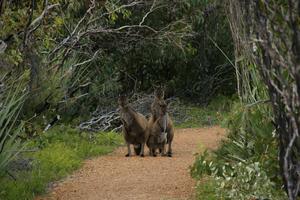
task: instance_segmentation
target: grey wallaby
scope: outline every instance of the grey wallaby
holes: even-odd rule
[[[131,156],[131,152],[130,145],[134,145],[134,148],[136,155],[144,156],[144,147],[148,138],[149,134],[148,129],[148,123],[146,118],[141,114],[135,111],[130,105],[128,101],[128,98],[124,95],[120,95],[118,99],[118,102],[120,110],[120,116],[122,123],[123,124],[122,129],[126,143],[127,143],[128,153],[126,156]]]
[[[149,120],[148,124],[149,130],[149,138],[147,142],[147,145],[150,151],[150,155],[155,156],[156,156],[156,151],[158,148],[162,156],[168,155],[170,158],[172,155],[172,143],[174,135],[174,130],[173,123],[167,111],[168,106],[164,100],[156,97],[151,107],[155,107],[155,109],[151,109],[152,113],[152,115]],[[168,150],[166,155],[165,151],[165,145],[168,144]],[[156,113],[152,112],[155,111]]]

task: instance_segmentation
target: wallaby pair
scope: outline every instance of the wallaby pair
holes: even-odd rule
[[[151,112],[152,114],[149,121],[141,114],[135,111],[129,104],[127,97],[123,95],[119,97],[118,101],[120,108],[120,117],[123,125],[122,129],[126,143],[127,143],[128,153],[126,156],[131,156],[131,152],[130,145],[134,145],[134,148],[136,155],[144,156],[144,148],[146,143],[150,151],[150,155],[155,156],[157,148],[163,156],[167,155],[171,157],[172,155],[172,142],[174,134],[173,124],[167,112],[167,105],[163,98],[165,97],[163,91],[157,90],[155,93],[155,97],[154,101],[151,106]],[[168,151],[165,155],[165,145],[168,144]]]

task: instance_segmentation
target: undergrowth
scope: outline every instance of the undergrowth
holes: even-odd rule
[[[10,200],[23,199],[32,199],[38,194],[43,194],[49,185],[49,183],[60,179],[64,177],[80,167],[83,160],[90,157],[106,154],[113,151],[115,147],[122,143],[122,136],[112,132],[92,134],[80,132],[67,126],[59,126],[52,129],[45,133],[40,135],[40,137],[29,142],[28,141],[27,149],[39,149],[35,152],[22,153],[22,159],[31,160],[30,169],[19,170],[17,171],[11,170],[10,173],[16,180],[9,176],[1,177],[0,182],[0,199]]]
[[[277,156],[278,145],[275,131],[272,122],[270,107],[267,105],[260,105],[250,106],[239,103],[235,103],[231,111],[224,119],[224,123],[229,131],[227,139],[223,141],[218,149],[212,152],[205,152],[197,156],[196,160],[191,169],[192,176],[198,180],[198,199],[224,199],[229,200],[270,199],[275,200],[286,199],[285,193],[282,189],[282,182],[280,178]],[[207,182],[201,180],[206,176]]]
[[[231,98],[223,96],[219,96],[215,98],[206,106],[205,105],[199,106],[187,104],[188,105],[183,105],[185,110],[186,110],[186,114],[188,117],[183,123],[177,124],[176,125],[177,128],[194,128],[207,126],[220,125],[225,125],[222,123],[231,109],[233,103],[236,98],[237,97],[233,96]]]

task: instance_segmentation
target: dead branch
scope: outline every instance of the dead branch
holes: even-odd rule
[[[89,120],[80,124],[79,124],[78,128],[82,130],[95,132],[100,131],[121,131],[121,122],[119,116],[119,109],[114,106],[110,106],[106,108],[99,108],[91,114],[92,118]],[[135,93],[131,98],[131,106],[138,112],[144,114],[148,119],[150,116],[150,111],[151,103],[153,102],[154,96],[152,95],[139,94]],[[175,123],[181,123],[185,121],[188,117],[183,107],[181,107],[179,100],[176,98],[170,98],[165,100],[169,102],[170,107],[169,108],[169,113],[172,117]]]
[[[61,59],[63,63],[73,51],[75,52],[78,48],[82,48],[82,46],[78,46],[79,42],[84,38],[89,38],[90,36],[97,35],[97,37],[110,38],[114,38],[111,40],[110,47],[114,45],[118,46],[119,49],[122,44],[127,48],[131,44],[135,44],[139,41],[148,39],[160,41],[162,44],[166,41],[171,42],[182,50],[183,48],[182,44],[177,41],[174,37],[182,39],[185,37],[189,37],[193,35],[192,33],[188,33],[192,28],[183,20],[176,20],[180,23],[186,25],[181,29],[174,32],[173,27],[178,23],[172,22],[164,27],[158,28],[149,26],[144,23],[150,14],[166,6],[158,3],[154,0],[150,6],[150,10],[142,16],[138,24],[130,24],[117,27],[101,23],[101,21],[106,21],[107,16],[126,8],[127,9],[142,5],[148,6],[149,2],[136,1],[120,6],[114,10],[105,12],[101,14],[92,11],[95,7],[95,2],[91,1],[90,7],[81,19],[80,19],[71,33],[65,38],[51,51],[50,56],[50,62],[53,62],[54,60]],[[58,56],[53,56],[62,51],[61,58]],[[106,39],[101,46],[105,46]],[[120,38],[117,43],[115,38]],[[51,59],[55,57],[57,58],[53,60]]]

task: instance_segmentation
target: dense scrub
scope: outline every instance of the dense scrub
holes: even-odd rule
[[[290,199],[295,199],[298,194],[299,186],[298,160],[299,156],[299,72],[299,4],[296,0],[282,1],[259,1],[232,0],[224,2],[213,0],[160,0],[146,1],[112,0],[102,1],[28,0],[24,1],[2,0],[0,6],[0,157],[1,182],[8,182],[0,192],[0,197],[17,194],[30,198],[35,194],[43,192],[48,182],[58,179],[79,166],[82,159],[111,151],[115,144],[119,144],[118,136],[107,134],[84,133],[68,128],[67,124],[77,127],[80,122],[89,120],[99,108],[115,108],[117,95],[124,92],[130,95],[140,93],[152,93],[154,87],[161,85],[165,87],[167,97],[180,97],[181,107],[190,117],[176,127],[194,127],[221,124],[228,128],[228,138],[223,142],[218,150],[199,155],[191,171],[193,176],[199,180],[199,198],[216,199],[285,199],[284,187]],[[10,172],[7,166],[19,155],[23,158],[33,159],[31,171]],[[38,149],[37,152],[19,154],[26,144],[26,149]],[[50,129],[60,123],[59,129]],[[207,107],[199,109],[199,104]],[[13,199],[19,196],[8,196]]]
[[[208,7],[204,1],[171,1],[165,0],[141,2],[137,1],[57,1],[6,1],[2,4],[0,17],[1,23],[0,40],[3,47],[0,54],[1,62],[1,75],[7,72],[8,76],[17,77],[29,68],[30,78],[27,85],[30,93],[26,99],[27,105],[22,113],[25,120],[40,121],[43,114],[49,122],[58,114],[67,120],[87,115],[99,105],[110,102],[121,92],[152,92],[154,86],[161,85],[166,86],[168,96],[175,95],[205,103],[212,99],[216,94],[232,95],[235,91],[234,68],[230,66],[228,61],[218,48],[223,49],[231,60],[233,56],[233,48],[228,21],[224,19],[225,14],[218,3],[212,3]],[[216,25],[220,31],[215,31]]]
[[[229,133],[228,138],[216,152],[199,156],[192,170],[195,177],[200,177],[205,174],[209,175],[215,188],[212,192],[215,193],[214,198],[231,199],[296,199],[299,195],[299,175],[297,171],[299,166],[299,87],[299,1],[245,1],[231,0],[228,4],[228,15],[235,46],[235,64],[237,75],[238,94],[240,98],[240,102],[234,113],[229,115],[234,121],[228,120]]]
[[[199,180],[198,190],[199,192],[199,199],[205,198],[207,192],[211,197],[211,199],[278,199],[285,199],[286,197],[282,187],[283,183],[280,177],[280,170],[277,162],[278,152],[278,139],[274,131],[269,105],[257,105],[250,107],[240,103],[235,103],[232,108],[232,111],[226,116],[224,121],[229,131],[227,139],[223,141],[219,149],[213,152],[205,152],[204,154],[197,156],[195,163],[191,170],[192,176]],[[202,180],[202,178],[207,179],[207,182]],[[270,116],[265,114],[270,112]]]

